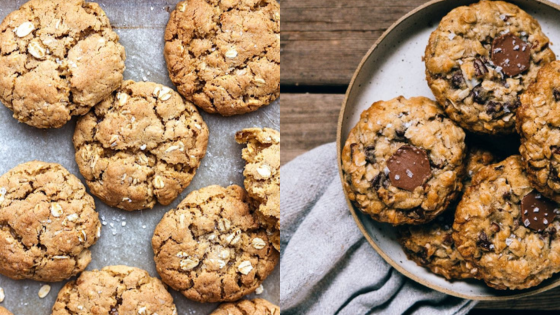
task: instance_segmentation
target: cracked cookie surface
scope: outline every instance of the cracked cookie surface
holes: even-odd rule
[[[123,266],[109,266],[101,270],[87,271],[83,272],[77,280],[69,282],[61,289],[52,310],[53,315],[105,314],[136,315],[147,315],[151,314],[168,315],[178,315],[172,297],[159,279],[151,277],[146,271],[138,268]]]
[[[175,11],[172,12],[165,33],[165,47],[164,52],[170,77],[182,95],[207,112],[230,116],[252,112],[276,100],[280,94],[280,6],[275,0],[245,0],[229,1],[207,0],[191,0],[178,3]]]
[[[246,192],[240,187],[235,185],[227,188],[216,186],[210,186],[191,193],[181,202],[177,208],[165,214],[155,230],[152,242],[157,270],[164,282],[190,299],[199,302],[226,302],[235,301],[256,290],[274,269],[279,259],[279,254],[273,247],[265,229],[261,228],[255,216],[251,211],[247,202]]]
[[[275,130],[267,128],[252,128],[239,131],[236,135],[236,141],[241,144],[248,144],[243,150],[242,157],[247,163],[244,170],[244,185],[261,221],[267,228],[275,248],[280,252],[280,133]]]
[[[434,102],[424,97],[406,99],[402,96],[389,101],[378,101],[362,113],[359,122],[351,131],[342,152],[343,185],[350,199],[362,211],[372,216],[375,220],[395,225],[404,224],[419,224],[428,222],[444,211],[447,207],[460,193],[465,170],[464,161],[466,153],[463,130],[445,116],[440,107]]]
[[[479,276],[490,286],[497,289],[524,289],[535,286],[560,271],[560,240],[557,234],[560,228],[560,222],[555,217],[558,205],[550,201],[551,208],[540,207],[529,210],[525,209],[523,204],[534,192],[523,170],[520,156],[512,156],[501,162],[485,167],[474,176],[472,184],[466,191],[457,208],[453,230],[453,237],[458,250],[464,258],[472,263],[478,268]],[[538,230],[533,227],[537,217],[544,221],[546,228]],[[542,195],[534,194],[535,198],[547,203]],[[527,215],[531,216],[529,221],[524,219]]]
[[[521,139],[520,152],[524,161],[528,177],[533,187],[546,196],[560,203],[560,121],[557,117],[560,117],[560,61],[555,61],[543,67],[539,72],[535,82],[522,97],[522,105],[517,114],[517,126]]]
[[[238,302],[232,303],[226,303],[221,305],[213,312],[209,315],[280,315],[280,308],[266,300],[257,298],[253,300],[243,300]]]
[[[477,268],[470,262],[465,260],[458,251],[455,246],[452,236],[452,229],[455,213],[455,206],[453,205],[441,215],[429,223],[422,225],[407,225],[401,226],[397,229],[398,235],[398,240],[406,254],[408,258],[416,262],[419,266],[423,266],[429,269],[434,273],[443,276],[447,279],[456,279],[477,278]],[[467,160],[467,176],[464,181],[464,187],[470,186],[470,182],[473,175],[477,173],[480,169],[492,163],[495,158],[491,152],[477,148],[469,149]]]
[[[519,97],[535,79],[540,68],[556,58],[549,46],[549,40],[542,31],[538,22],[528,14],[515,5],[500,1],[482,1],[468,6],[462,6],[453,10],[443,18],[438,27],[431,35],[425,52],[426,74],[428,83],[437,100],[444,108],[447,114],[462,127],[476,133],[501,134],[513,133],[515,129],[516,111],[520,104]]]
[[[108,205],[129,211],[154,208],[156,201],[167,206],[190,184],[206,152],[208,140],[208,128],[194,105],[183,100],[179,94],[169,88],[153,83],[126,81],[123,86],[78,121],[73,139],[76,152],[76,161],[92,193],[97,196]]]
[[[0,273],[13,279],[32,279],[38,281],[53,282],[60,281],[75,275],[84,270],[91,261],[90,247],[95,244],[100,235],[101,225],[95,207],[93,198],[87,194],[84,185],[73,175],[58,164],[34,161],[19,165],[0,177]]]
[[[32,0],[8,15],[0,26],[0,101],[14,112],[14,117],[19,121],[38,128],[58,128],[63,126],[74,116],[83,115],[121,85],[123,79],[125,51],[118,41],[119,37],[112,29],[108,18],[97,3],[88,3],[83,0]]]

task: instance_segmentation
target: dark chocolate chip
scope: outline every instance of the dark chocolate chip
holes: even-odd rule
[[[501,111],[502,107],[502,104],[498,102],[492,101],[491,101],[486,104],[486,113],[490,115],[494,114]]]
[[[404,137],[406,131],[401,129],[396,129],[395,132],[397,136],[397,137],[401,138]]]
[[[421,220],[425,219],[425,213],[423,209],[419,207],[416,208],[409,212],[408,216],[412,218]]]
[[[452,75],[451,82],[454,88],[459,89],[461,89],[465,84],[465,83],[463,75],[462,70],[458,70]]]
[[[556,102],[560,101],[560,89],[555,89],[553,92],[554,97]]]
[[[389,177],[392,185],[396,187],[410,191],[412,191],[417,187],[422,186],[428,179],[431,175],[431,168],[427,153],[423,149],[408,145],[403,145],[388,159],[387,166],[390,172]]]
[[[495,233],[499,232],[501,230],[498,224],[494,222],[493,221],[490,227],[490,230],[494,232]]]
[[[475,74],[477,78],[482,78],[487,72],[488,74],[488,70],[484,63],[481,59],[478,58],[474,60],[474,64]]]
[[[498,170],[502,170],[504,167],[504,165],[500,165],[498,166],[497,166],[493,169]]]
[[[479,85],[479,86],[474,87],[471,93],[473,96],[473,101],[480,104],[484,104],[486,101],[488,97],[488,92],[483,88]]]
[[[453,244],[453,240],[452,235],[453,234],[449,233],[445,235],[443,243],[448,246]]]
[[[479,235],[479,240],[477,241],[477,245],[482,249],[486,251],[490,251],[492,243],[490,241],[489,242],[486,234],[483,230]]]
[[[366,161],[370,163],[370,164],[374,164],[376,160],[375,155],[375,147],[373,146],[366,146],[364,150],[366,157]]]
[[[375,190],[379,190],[383,181],[385,178],[384,174],[380,173],[373,178],[372,183],[372,188],[373,186]]]
[[[510,33],[506,33],[494,39],[492,46],[492,50],[491,59],[496,66],[502,67],[503,73],[509,76],[514,76],[523,72],[529,68],[531,55],[531,47],[520,38]]]
[[[537,231],[544,231],[555,218],[555,211],[558,207],[558,205],[538,193],[534,191],[524,196],[521,202],[521,212],[523,224],[526,228],[530,228]]]

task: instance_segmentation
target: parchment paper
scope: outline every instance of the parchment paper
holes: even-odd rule
[[[191,191],[215,184],[225,186],[232,184],[243,186],[243,171],[244,162],[241,157],[242,146],[237,144],[234,139],[235,132],[248,127],[268,127],[280,130],[280,102],[276,102],[251,114],[232,117],[223,117],[201,113],[210,130],[210,139],[207,154],[191,185],[169,207],[157,206],[153,209],[131,213],[108,207],[96,198],[96,207],[101,219],[108,224],[103,227],[101,238],[92,248],[92,261],[87,270],[100,269],[105,266],[121,264],[145,269],[153,276],[157,277],[151,245],[151,239],[154,228],[165,213],[176,206]],[[120,36],[120,42],[125,47],[127,55],[125,78],[138,81],[147,80],[175,88],[169,79],[163,55],[163,35],[169,16],[178,1],[156,1],[98,0],[110,20],[115,30]],[[61,129],[51,130],[39,130],[17,122],[7,108],[0,106],[0,175],[21,163],[34,160],[59,163],[84,182],[75,163],[72,139],[76,118]],[[38,292],[43,283],[32,281],[15,281],[0,275],[0,285],[5,291],[5,300],[1,305],[17,315],[49,314],[59,290],[65,283],[51,283],[52,289],[49,295],[43,299],[38,298]],[[192,302],[170,289],[180,314],[209,314],[217,305]],[[279,304],[280,272],[277,268],[264,284],[264,292],[257,296]],[[0,0],[0,20],[26,2],[22,0]],[[247,298],[257,297],[255,293]]]

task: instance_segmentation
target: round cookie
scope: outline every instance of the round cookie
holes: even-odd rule
[[[92,193],[98,197],[108,205],[129,211],[153,208],[156,202],[167,206],[190,184],[206,152],[208,140],[208,128],[194,105],[183,100],[179,94],[166,87],[153,83],[126,81],[123,86],[78,121],[73,139],[76,152],[76,162]]]
[[[88,3],[83,0],[31,0],[16,11],[9,14],[0,26],[0,101],[12,111],[16,120],[38,128],[59,128],[66,124],[73,116],[84,115],[95,105],[104,99],[121,85],[125,66],[125,49],[118,43],[119,37],[112,29],[108,18],[97,3]]]
[[[257,298],[253,300],[244,300],[233,303],[226,303],[221,305],[213,312],[209,315],[280,315],[280,308],[266,300]]]
[[[452,236],[452,228],[455,212],[455,206],[451,206],[449,209],[432,221],[423,225],[405,225],[401,226],[397,229],[398,235],[398,240],[406,254],[408,258],[416,262],[419,266],[423,266],[429,269],[434,273],[443,276],[447,279],[457,279],[476,278],[478,270],[473,264],[463,258],[456,248]],[[482,168],[492,163],[494,159],[493,153],[480,149],[475,148],[469,150],[467,161],[467,176],[464,182],[465,187],[470,186],[471,177],[475,174]]]
[[[445,210],[461,191],[465,167],[463,162],[466,153],[463,130],[455,125],[451,120],[445,117],[440,107],[434,102],[424,97],[406,99],[402,96],[388,101],[378,101],[362,113],[359,122],[351,131],[342,152],[343,185],[349,197],[359,209],[373,217],[377,221],[390,223],[394,225],[426,223]]]
[[[172,297],[159,279],[151,277],[145,270],[126,266],[109,266],[101,270],[87,271],[83,272],[77,280],[69,282],[62,288],[52,309],[52,315],[83,314],[130,314],[141,314],[178,315]]]
[[[256,290],[274,269],[279,259],[279,254],[273,247],[265,230],[260,227],[256,217],[251,213],[247,200],[246,192],[240,187],[235,185],[227,188],[212,186],[190,193],[177,208],[165,214],[155,230],[152,242],[157,270],[164,282],[190,299],[199,302],[226,302],[235,301]]]
[[[12,313],[5,308],[4,308],[0,306],[0,315],[13,315]]]
[[[188,100],[209,113],[218,113],[224,116],[238,115],[254,111],[276,100],[280,94],[280,6],[276,0],[248,0],[236,1],[191,0],[178,3],[175,11],[172,12],[165,33],[165,47],[164,52],[170,77],[180,93]]]
[[[437,100],[444,108],[449,117],[464,128],[477,133],[498,134],[506,134],[513,133],[515,128],[515,113],[520,104],[519,97],[535,79],[540,68],[556,58],[549,46],[549,40],[542,31],[538,22],[525,12],[515,5],[500,1],[482,1],[468,6],[462,6],[453,10],[443,18],[438,27],[431,35],[425,52],[426,74],[428,83]]]
[[[457,208],[453,229],[453,238],[460,254],[478,268],[478,275],[491,287],[498,289],[526,289],[537,285],[560,270],[560,239],[556,236],[560,228],[560,223],[556,216],[558,212],[558,205],[539,194],[530,187],[529,182],[523,170],[520,156],[512,156],[501,162],[485,167],[474,176],[472,186],[467,189]]]
[[[91,261],[90,247],[95,244],[100,235],[101,226],[93,199],[86,191],[82,183],[59,164],[34,161],[19,165],[0,177],[0,273],[13,279],[30,279],[46,282],[56,282],[66,279],[83,271]]]
[[[242,157],[248,163],[245,167],[244,174],[245,178],[244,185],[246,189],[257,214],[266,227],[275,248],[280,252],[280,133],[275,130],[267,128],[250,128],[237,132],[236,137],[236,141],[241,144],[247,144],[247,147],[243,149]]]
[[[517,129],[521,137],[520,152],[522,156],[527,174],[532,186],[544,195],[560,203],[560,121],[557,117],[560,117],[560,61],[555,61],[545,66],[539,71],[536,81],[521,98],[522,106],[517,113]]]

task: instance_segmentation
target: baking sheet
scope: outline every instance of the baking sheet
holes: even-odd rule
[[[201,113],[210,130],[210,136],[207,154],[191,185],[170,205],[165,207],[158,205],[153,209],[131,213],[108,207],[96,198],[96,206],[101,218],[108,224],[103,226],[101,238],[92,248],[92,261],[87,270],[99,269],[109,265],[127,265],[145,269],[153,276],[158,276],[155,267],[151,245],[151,239],[154,228],[166,212],[176,206],[191,191],[215,184],[225,186],[236,184],[243,186],[243,171],[244,163],[241,157],[242,146],[235,142],[234,136],[237,131],[249,127],[268,127],[280,130],[280,102],[278,101],[253,113],[240,116],[224,117]],[[169,79],[163,54],[163,35],[169,16],[178,1],[135,1],[99,0],[100,4],[110,19],[115,30],[120,36],[120,42],[125,47],[127,55],[125,78],[137,81],[146,80],[174,87]],[[75,162],[72,139],[76,118],[59,130],[39,130],[17,122],[7,108],[0,106],[0,175],[19,164],[36,159],[61,164],[85,183]],[[0,286],[4,289],[6,297],[1,305],[17,315],[49,314],[59,290],[66,282],[50,284],[53,289],[45,299],[39,299],[38,292],[43,283],[32,281],[16,281],[0,275]],[[177,292],[170,290],[180,315],[189,314],[209,314],[218,304],[202,304],[190,301]],[[278,267],[264,283],[264,292],[257,296],[279,304],[280,272]],[[1,0],[0,5],[0,20],[26,2],[22,0]],[[254,294],[247,298],[258,297]]]

